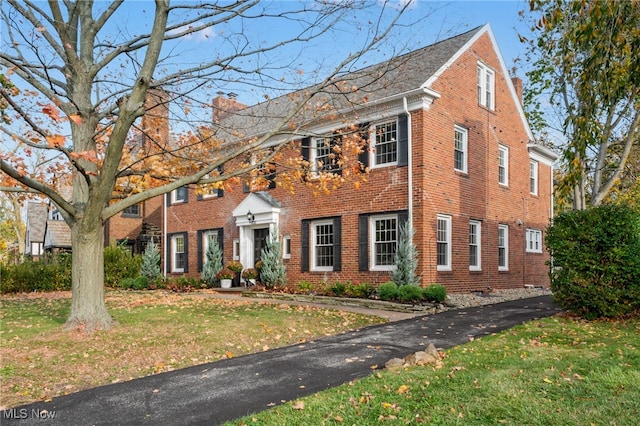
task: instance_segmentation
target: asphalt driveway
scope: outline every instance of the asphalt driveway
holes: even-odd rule
[[[489,305],[454,310],[402,320],[282,348],[215,362],[120,383],[103,386],[56,398],[48,402],[40,402],[5,410],[0,418],[2,425],[138,425],[142,424],[165,425],[214,425],[265,409],[275,404],[312,394],[370,374],[374,365],[382,366],[392,357],[402,357],[422,349],[431,343],[441,350],[509,328],[527,321],[552,315],[560,311],[549,295]]]

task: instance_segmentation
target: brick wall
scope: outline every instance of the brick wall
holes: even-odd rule
[[[503,73],[488,36],[484,35],[437,79],[432,88],[442,95],[428,109],[411,112],[414,187],[413,193],[415,241],[420,254],[419,271],[425,284],[435,282],[444,284],[450,292],[476,291],[488,288],[516,288],[528,284],[548,286],[546,253],[526,253],[525,248],[525,232],[527,228],[544,230],[548,222],[550,207],[550,167],[540,162],[538,193],[535,197],[529,193],[529,138],[508,87],[511,78]],[[280,233],[291,237],[292,258],[285,260],[289,285],[304,280],[319,284],[339,281],[364,282],[378,284],[389,280],[389,272],[360,272],[358,266],[358,218],[360,214],[406,211],[408,207],[407,167],[392,166],[372,169],[365,184],[358,191],[349,183],[327,195],[315,196],[303,183],[295,183],[292,193],[276,187],[267,192],[283,206],[279,218]],[[189,192],[188,203],[169,206],[167,217],[168,232],[187,232],[189,247],[188,275],[197,277],[197,230],[224,227],[224,261],[232,259],[232,241],[240,235],[231,212],[247,195],[239,184],[226,190],[223,197],[198,201],[194,192]],[[302,272],[301,257],[301,220],[342,217],[342,270],[338,272]],[[438,272],[436,266],[436,218],[439,213],[452,217],[452,271]],[[476,74],[479,58],[495,72],[495,111],[478,106]],[[454,171],[453,145],[454,125],[464,126],[468,131],[468,171],[464,173]],[[481,224],[481,271],[469,271],[469,220],[479,220]],[[509,227],[509,271],[498,271],[497,238],[500,223]],[[498,148],[500,144],[509,148],[509,184],[506,188],[498,184]],[[299,147],[293,147],[291,152],[299,155]]]

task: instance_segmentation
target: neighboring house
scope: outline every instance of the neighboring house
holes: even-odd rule
[[[44,249],[45,231],[47,218],[48,206],[43,202],[32,201],[27,203],[27,211],[25,247],[25,255],[30,257],[35,260],[40,258],[44,253]]]
[[[71,234],[70,229],[64,220],[46,220],[46,226],[44,248],[45,253],[52,255],[71,252]]]
[[[557,157],[551,150],[535,144],[521,105],[521,82],[509,76],[491,30],[487,25],[343,77],[359,87],[367,86],[367,102],[356,105],[357,116],[349,105],[344,106],[345,115],[332,122],[317,121],[303,128],[308,137],[291,138],[291,151],[315,162],[326,155],[325,139],[349,117],[368,135],[368,151],[360,159],[371,169],[367,180],[358,190],[347,184],[325,196],[314,196],[302,183],[292,192],[274,185],[257,192],[234,190],[197,196],[193,188],[182,188],[167,195],[165,270],[171,275],[200,275],[207,246],[217,240],[223,248],[225,260],[239,259],[246,269],[255,265],[270,229],[277,229],[281,236],[288,283],[294,285],[301,281],[330,284],[344,282],[379,284],[389,280],[402,222],[413,221],[422,284],[441,283],[451,292],[478,291],[490,288],[514,288],[529,285],[549,287],[547,256],[543,246],[544,232],[552,215],[552,166]],[[258,129],[268,129],[268,123],[249,121],[271,106],[267,103],[241,110],[239,117],[227,121]]]
[[[141,253],[152,238],[157,245],[162,245],[162,197],[158,197],[130,207],[110,218],[105,225],[105,246],[112,244],[123,244],[133,253]],[[45,251],[49,253],[70,252],[71,246],[70,229],[63,220],[62,216],[53,203],[49,202],[29,202],[27,209],[27,235],[26,254],[34,256],[42,255]],[[141,128],[145,129],[148,135],[153,134],[162,139],[168,139],[169,135],[168,116],[168,105],[161,98],[167,95],[153,90],[148,97],[154,106],[149,108],[141,123]],[[72,193],[71,186],[62,188],[60,193],[65,199],[70,200]],[[140,134],[139,143],[142,148],[147,141],[147,136]]]

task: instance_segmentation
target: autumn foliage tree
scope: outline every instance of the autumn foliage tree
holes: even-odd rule
[[[43,195],[56,205],[71,230],[73,252],[71,309],[67,328],[107,329],[113,324],[104,302],[103,252],[105,222],[121,210],[186,185],[222,187],[242,175],[253,174],[257,179],[270,165],[282,160],[285,172],[278,174],[282,186],[301,180],[309,167],[301,158],[285,159],[280,151],[305,122],[348,116],[342,103],[340,113],[330,101],[340,94],[351,103],[366,102],[363,84],[340,80],[341,74],[356,66],[363,53],[379,46],[410,3],[392,7],[383,3],[337,2],[263,3],[258,1],[238,0],[222,4],[205,2],[111,2],[75,1],[36,3],[28,1],[8,0],[2,3],[3,39],[0,51],[1,99],[3,106],[2,139],[18,149],[0,151],[1,184],[4,191],[27,191]],[[364,42],[343,60],[321,70],[304,68],[298,56],[307,45],[332,32],[336,28],[362,32]],[[345,131],[342,147],[331,152],[332,164],[346,171],[338,177],[328,172],[310,184],[318,185],[318,192],[327,192],[363,170],[357,165],[358,133]],[[260,108],[246,109],[236,120],[231,110],[225,120],[211,121],[211,101],[218,90],[227,93],[240,87],[264,98]],[[23,162],[36,152],[43,152],[49,163],[37,174],[28,172]],[[170,112],[174,130],[167,136],[156,122]],[[207,55],[189,50],[194,39],[209,40]],[[280,27],[282,38],[273,38],[266,28]],[[72,198],[63,197],[61,186],[72,186]]]
[[[574,209],[581,210],[621,196],[636,183],[631,180],[637,175],[628,164],[640,144],[640,28],[640,4],[637,0],[625,1],[599,0],[592,1],[570,0],[530,0],[533,36],[529,41],[534,60],[532,71],[528,72],[530,82],[525,98],[531,123],[540,130],[547,126],[556,130],[566,142],[563,147],[564,173],[558,187],[561,196],[573,202]]]

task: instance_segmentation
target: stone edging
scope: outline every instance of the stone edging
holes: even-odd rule
[[[444,304],[435,304],[413,305],[384,301],[365,299],[309,295],[282,293],[275,293],[244,291],[241,296],[262,299],[271,299],[309,303],[314,303],[337,306],[345,306],[361,308],[375,309],[398,312],[420,314],[425,314],[438,312],[448,309]]]

